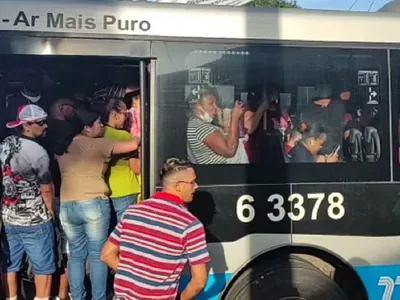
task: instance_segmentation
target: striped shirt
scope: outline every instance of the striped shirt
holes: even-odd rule
[[[224,164],[228,161],[226,158],[216,153],[205,144],[204,140],[207,136],[215,131],[221,131],[218,127],[212,124],[196,118],[190,118],[188,122],[187,133],[187,150],[189,155],[189,159],[192,163],[197,164]]]
[[[178,281],[187,262],[191,265],[203,264],[210,261],[203,224],[185,208],[182,200],[178,197],[169,193],[157,192],[153,197],[138,204],[130,206],[117,226],[109,237],[109,241],[120,248],[120,260],[114,280],[114,291],[118,300],[175,300],[178,290]]]

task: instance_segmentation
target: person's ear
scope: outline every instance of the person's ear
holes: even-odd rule
[[[83,131],[84,131],[88,133],[92,132],[91,131],[91,127],[89,126],[84,126]]]

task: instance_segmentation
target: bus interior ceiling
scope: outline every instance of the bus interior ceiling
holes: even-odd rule
[[[44,56],[22,55],[0,55],[0,98],[2,110],[2,121],[6,113],[5,102],[6,96],[20,90],[24,84],[24,80],[30,76],[39,76],[42,81],[41,91],[47,103],[42,103],[45,109],[49,108],[52,102],[56,100],[58,93],[72,96],[77,93],[84,94],[86,98],[91,98],[97,90],[99,90],[110,84],[116,84],[136,86],[140,87],[139,72],[139,60],[130,58],[122,58],[91,56]],[[1,124],[1,131],[3,134],[5,124]]]

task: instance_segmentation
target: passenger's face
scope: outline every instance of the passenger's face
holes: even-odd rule
[[[114,119],[115,120],[116,128],[123,128],[124,125],[126,120],[127,112],[127,108],[125,104],[123,104],[119,112],[116,111],[112,112],[112,116]]]
[[[101,137],[104,135],[104,126],[100,120],[100,118],[99,118],[93,123],[92,127],[86,128],[90,136],[94,138]]]
[[[42,119],[41,119],[34,122],[31,122],[24,124],[24,128],[25,132],[27,132],[31,134],[34,138],[38,138],[44,135],[48,127],[46,118]]]
[[[74,103],[72,100],[66,99],[62,101],[59,106],[59,110],[60,112],[64,117],[65,118],[69,117],[74,111],[75,107],[74,108]]]
[[[345,101],[349,101],[351,96],[351,92],[349,91],[345,91],[341,93],[340,96],[341,100]]]
[[[182,199],[185,203],[189,203],[193,200],[193,196],[198,187],[198,186],[195,180],[196,180],[196,176],[195,172],[193,168],[190,168],[186,170],[181,172],[180,172],[177,178],[176,188]]]
[[[321,149],[325,143],[327,139],[327,136],[325,135],[323,135],[319,138],[317,138],[311,139],[310,148],[309,150],[314,154],[315,154],[319,153]]]
[[[137,96],[133,97],[132,98],[132,107],[137,109],[140,108],[140,95]]]
[[[209,95],[204,97],[203,98],[200,102],[200,104],[204,112],[208,113],[211,117],[215,117],[217,113],[217,108],[216,98],[213,96]]]

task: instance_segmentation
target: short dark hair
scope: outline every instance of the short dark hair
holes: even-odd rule
[[[303,133],[302,138],[302,140],[305,140],[310,138],[319,139],[323,136],[328,134],[327,133],[327,132],[323,125],[322,125],[319,123],[310,123],[312,124],[307,124],[307,126]]]
[[[71,125],[71,131],[60,139],[55,148],[54,153],[57,155],[62,155],[67,152],[68,148],[72,142],[73,138],[83,130],[85,126],[93,126],[94,122],[101,117],[95,111],[84,108],[79,108],[81,109],[76,110],[72,116],[67,120]]]
[[[168,176],[169,176],[177,172],[186,170],[192,168],[192,166],[188,160],[176,158],[168,158],[163,165],[163,166],[160,171],[160,177],[161,181]]]

